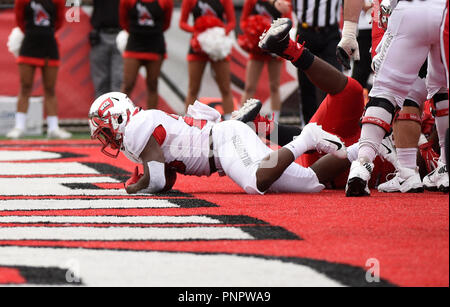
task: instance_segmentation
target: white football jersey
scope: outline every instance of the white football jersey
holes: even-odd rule
[[[191,117],[183,117],[176,115],[168,114],[159,110],[148,110],[146,111],[141,111],[132,117],[125,130],[122,150],[129,159],[137,163],[142,163],[140,156],[151,136],[153,135],[161,147],[165,158],[165,162],[176,169],[180,173],[187,175],[206,176],[210,175],[209,157],[210,147],[209,142],[210,132],[214,123],[203,120],[196,120]]]

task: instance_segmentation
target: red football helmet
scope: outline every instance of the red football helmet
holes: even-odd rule
[[[119,154],[122,148],[123,136],[126,127],[132,115],[134,115],[141,110],[140,108],[135,106],[131,100],[125,94],[118,92],[111,92],[101,96],[94,101],[89,112],[89,121],[92,139],[98,139],[103,145],[101,151],[106,155],[110,157],[116,158]]]

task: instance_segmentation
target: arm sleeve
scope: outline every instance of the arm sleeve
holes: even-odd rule
[[[130,0],[120,0],[119,9],[119,21],[121,28],[129,32],[129,24],[128,13],[131,5]]]
[[[59,30],[63,25],[64,24],[65,16],[65,1],[63,0],[56,0],[55,2],[56,10],[55,29],[55,31]]]
[[[165,31],[170,27],[173,9],[174,3],[173,5],[173,0],[160,0],[160,4],[164,11],[164,20],[163,31]]]
[[[25,6],[27,2],[26,0],[16,0],[14,8],[16,21],[17,26],[23,31],[21,32],[25,32],[25,18],[24,14]]]
[[[179,27],[184,31],[193,33],[194,31],[194,27],[188,24],[188,20],[190,13],[192,9],[195,4],[195,0],[184,0],[182,1],[181,14],[180,18]]]
[[[246,0],[244,4],[240,20],[240,26],[242,30],[243,28],[243,23],[250,15],[255,5],[256,1],[257,0]]]
[[[225,29],[226,34],[227,34],[235,28],[236,24],[236,19],[235,15],[234,6],[232,0],[224,0],[223,3],[224,6],[227,23]]]

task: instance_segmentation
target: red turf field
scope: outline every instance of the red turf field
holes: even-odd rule
[[[295,286],[299,285],[414,286],[449,286],[449,196],[440,193],[410,194],[381,194],[374,191],[370,198],[345,198],[343,191],[325,191],[318,194],[276,195],[254,196],[244,194],[230,179],[213,176],[209,178],[179,177],[174,188],[177,192],[153,196],[127,196],[121,188],[123,181],[134,166],[123,157],[116,160],[102,157],[98,146],[89,141],[53,142],[4,142],[0,146],[0,284],[66,284],[68,268],[75,272],[80,269],[74,284],[97,285],[119,284],[194,286]],[[369,284],[366,280],[367,261],[374,258],[379,262],[381,281]],[[111,278],[109,271],[115,272]]]

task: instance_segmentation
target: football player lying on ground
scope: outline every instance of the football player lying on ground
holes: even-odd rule
[[[267,192],[293,193],[300,192],[319,192],[325,187],[319,180],[327,170],[315,171],[313,164],[310,168],[305,168],[293,162],[306,151],[315,150],[326,153],[330,153],[342,158],[347,156],[345,146],[340,138],[323,130],[315,123],[306,125],[301,134],[295,139],[277,151],[272,150],[264,144],[251,128],[242,122],[233,120],[220,122],[220,113],[206,105],[196,102],[187,112],[195,117],[184,117],[173,115],[157,110],[142,110],[134,105],[126,95],[121,93],[109,93],[100,97],[92,104],[89,115],[92,138],[98,138],[103,144],[102,152],[111,157],[117,157],[121,150],[132,161],[143,164],[144,175],[135,174],[125,185],[127,193],[154,193],[169,190],[173,184],[174,171],[187,175],[208,176],[217,171],[222,175],[227,175],[245,191],[250,194],[263,194]]]

